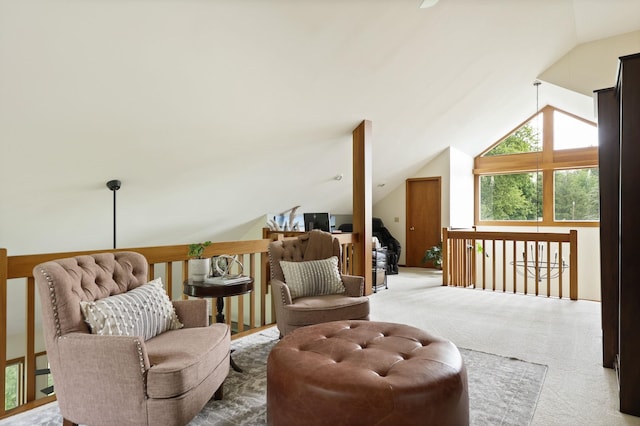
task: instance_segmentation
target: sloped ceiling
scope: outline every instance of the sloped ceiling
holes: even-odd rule
[[[420,0],[225,0],[158,0],[112,1],[4,0],[0,2],[0,244],[12,254],[111,247],[112,195],[104,184],[115,177],[123,182],[117,194],[119,246],[162,245],[209,239],[235,239],[266,215],[301,205],[300,211],[351,212],[351,132],[362,119],[373,121],[374,202],[380,200],[449,145],[474,156],[533,113],[536,104],[532,81],[578,44],[640,29],[640,2],[633,0],[483,0],[442,0],[431,9],[419,9]],[[542,88],[543,102],[592,113],[590,98],[550,85]],[[332,178],[341,172],[345,178],[338,182]]]

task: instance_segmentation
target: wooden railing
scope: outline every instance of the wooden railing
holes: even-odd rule
[[[36,304],[36,294],[33,268],[43,262],[63,258],[96,253],[122,251],[134,251],[143,254],[149,263],[149,279],[162,277],[167,292],[172,299],[187,298],[182,292],[183,282],[189,277],[188,264],[188,245],[130,248],[114,250],[101,250],[9,256],[6,249],[0,249],[0,385],[1,402],[0,407],[0,419],[28,410],[55,400],[55,395],[47,396],[37,396],[37,390],[42,384],[37,386],[36,379],[37,360],[45,346],[40,337],[41,326],[37,320],[39,308]],[[233,324],[236,332],[231,339],[254,332],[270,324],[275,324],[275,317],[271,295],[269,291],[269,266],[267,250],[269,242],[276,239],[296,236],[301,233],[286,235],[275,232],[264,231],[264,239],[257,240],[214,243],[206,248],[203,256],[210,257],[226,254],[237,255],[244,266],[244,273],[254,278],[254,291],[248,294],[225,298],[225,317],[228,324]],[[5,410],[5,368],[7,364],[8,335],[7,330],[7,306],[14,302],[7,296],[22,293],[27,302],[24,311],[24,335],[18,336],[24,339],[25,343],[18,354],[10,357],[24,356],[24,391],[23,404],[11,410]],[[353,248],[354,234],[336,235],[343,249],[343,259],[347,259]],[[216,299],[211,299],[210,312],[215,313]],[[343,261],[343,273],[347,273],[349,265]]]
[[[7,314],[8,293],[24,292],[26,300],[25,316],[24,379],[25,389],[24,404],[6,413],[4,403],[5,387],[1,386],[2,403],[0,407],[0,418],[15,414],[55,400],[55,395],[41,397],[37,397],[36,374],[36,346],[43,350],[43,342],[35,340],[41,326],[36,321],[36,297],[35,282],[32,271],[37,264],[56,259],[103,252],[126,251],[134,251],[143,254],[149,263],[149,280],[162,276],[167,292],[172,299],[188,297],[182,294],[182,284],[189,277],[188,264],[188,245],[133,248],[114,250],[99,250],[14,256],[7,256],[7,249],[0,249],[0,383],[5,384],[5,370],[7,354]],[[268,291],[267,258],[266,254],[269,240],[259,240],[215,243],[205,249],[204,256],[209,257],[225,254],[238,255],[240,260],[245,265],[244,273],[254,278],[254,291],[249,294],[225,298],[226,320],[228,324],[235,323],[238,334],[245,334],[252,330],[275,322],[273,315],[271,296]],[[211,312],[215,312],[215,300],[211,299]]]
[[[443,285],[489,289],[497,291],[552,296],[562,298],[568,293],[571,300],[577,300],[578,296],[577,274],[578,266],[577,231],[572,230],[568,233],[479,232],[471,230],[458,230],[454,231],[444,228],[442,253]]]

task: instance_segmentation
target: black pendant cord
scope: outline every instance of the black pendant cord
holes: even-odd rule
[[[117,180],[111,180],[106,184],[109,189],[113,192],[113,249],[116,249],[116,192],[121,186],[121,181]]]
[[[116,192],[114,189],[113,194],[113,249],[116,249],[116,222],[117,224],[116,217]]]

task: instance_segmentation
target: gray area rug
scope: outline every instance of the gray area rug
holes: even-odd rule
[[[530,425],[547,370],[545,365],[531,363],[512,358],[461,348],[460,351],[464,359],[468,372],[471,425]],[[220,401],[210,401],[204,409],[190,422],[188,426],[218,425],[222,426],[241,425],[266,425],[266,359],[270,350],[278,342],[278,333],[275,327],[232,342],[233,358],[245,372],[239,374],[231,369],[224,386],[224,399]],[[35,425],[60,425],[62,420],[58,411],[56,402],[1,421],[2,425],[28,426]]]

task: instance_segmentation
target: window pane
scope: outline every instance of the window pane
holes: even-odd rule
[[[529,173],[490,175],[480,176],[480,195],[481,201],[480,220],[499,221],[531,221],[542,220],[542,172],[531,172]]]
[[[584,168],[586,169],[560,170],[554,172],[554,209],[556,221],[599,221],[599,168]]]
[[[598,140],[597,127],[581,121],[559,111],[554,111],[554,149],[558,150],[594,146],[598,146]]]
[[[499,143],[483,156],[491,156],[541,151],[542,147],[542,139],[543,113],[539,114],[526,123],[513,133]],[[536,137],[539,133],[540,138]]]

